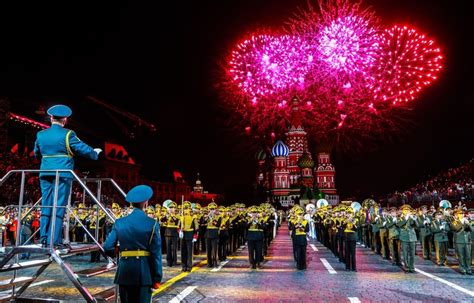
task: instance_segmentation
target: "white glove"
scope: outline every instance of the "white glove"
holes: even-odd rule
[[[440,230],[444,230],[445,229],[444,225],[441,225],[440,228]]]
[[[405,215],[405,220],[409,220],[408,219],[410,216],[409,215]]]
[[[383,226],[387,225],[386,224],[386,222],[383,222]]]
[[[197,239],[193,238],[192,241],[193,243],[197,242]]]
[[[424,222],[425,226],[427,224],[429,224],[428,220],[425,220]]]
[[[395,222],[397,222],[397,218],[395,218],[397,217],[393,218],[393,222],[397,223]]]
[[[467,219],[465,218],[464,217],[461,221],[461,223],[465,224],[469,223]]]
[[[180,231],[179,234],[179,238],[182,239],[184,235],[183,231]]]
[[[100,148],[94,148],[94,150],[97,154],[98,156],[103,150]]]

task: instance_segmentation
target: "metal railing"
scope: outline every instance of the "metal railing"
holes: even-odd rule
[[[84,197],[87,196],[98,206],[97,212],[96,231],[95,237],[91,237],[87,229],[80,221],[77,216],[73,216],[78,223],[85,229],[91,239],[93,239],[100,247],[103,250],[102,246],[98,244],[99,222],[99,211],[102,210],[107,218],[109,220],[113,223],[116,219],[114,215],[106,209],[104,205],[100,202],[101,196],[101,188],[103,182],[110,182],[124,198],[126,194],[114,180],[110,178],[81,178],[72,170],[49,170],[28,169],[24,170],[12,170],[0,179],[0,188],[12,175],[21,174],[20,191],[18,205],[11,205],[11,207],[18,208],[18,217],[16,229],[16,237],[15,246],[18,246],[24,243],[20,243],[20,236],[22,229],[22,225],[23,219],[27,217],[33,209],[38,207],[38,203],[42,202],[40,198],[32,207],[28,206],[28,210],[26,214],[22,215],[22,211],[25,206],[24,204],[25,184],[26,174],[31,173],[54,173],[54,184],[53,206],[40,206],[40,208],[51,207],[52,211],[51,218],[53,218],[50,222],[51,226],[50,231],[50,242],[48,243],[50,247],[54,247],[54,234],[57,227],[55,220],[58,208],[64,208],[68,211],[67,230],[65,235],[67,239],[69,235],[69,218],[73,213],[71,209],[71,200],[72,186],[68,198],[68,204],[64,206],[59,206],[58,202],[59,182],[61,177],[60,173],[68,173],[72,176],[71,180],[78,183],[82,188],[84,192]],[[91,182],[97,183],[98,188],[97,196],[88,188],[86,184]],[[33,238],[33,234],[25,243],[29,242]]]
[[[48,207],[52,208],[52,212],[50,222],[50,236],[49,247],[51,250],[51,256],[59,258],[58,263],[62,266],[62,262],[56,253],[53,253],[56,226],[56,217],[58,208],[65,208],[66,214],[66,229],[64,237],[68,243],[69,241],[70,220],[72,215],[74,219],[105,256],[105,251],[99,240],[100,218],[100,210],[102,210],[109,221],[114,223],[116,218],[101,202],[101,194],[103,182],[110,182],[117,191],[125,198],[126,194],[118,184],[112,178],[80,178],[73,170],[49,170],[28,169],[24,170],[12,170],[0,179],[0,188],[12,175],[21,174],[20,189],[18,205],[9,205],[8,208],[18,208],[15,245],[16,247],[27,244],[33,239],[42,226],[36,230],[27,240],[22,243],[21,238],[23,220],[26,219],[35,208],[44,208]],[[25,184],[26,174],[30,173],[36,174],[43,173],[54,173],[54,186],[53,205],[49,206],[39,205],[43,198],[38,199],[32,206],[24,206]],[[98,207],[96,213],[96,222],[95,235],[92,235],[88,229],[82,222],[80,218],[76,215],[71,207],[71,198],[73,190],[73,182],[77,182],[83,189],[83,200],[87,195]],[[68,195],[67,205],[58,205],[59,185],[61,173],[69,173],[72,177],[70,191]],[[97,183],[97,196],[88,188],[87,183]],[[78,281],[72,281],[86,298],[88,292],[81,291],[82,287]],[[116,286],[115,293],[116,291],[115,302],[118,300],[118,290]],[[17,274],[17,270],[13,270],[13,279],[15,279]],[[24,215],[22,211],[24,207],[29,208]],[[15,286],[13,286],[12,293],[15,297]],[[16,263],[19,263],[19,258],[16,254]],[[24,288],[20,288],[19,294],[23,292]],[[109,262],[116,263],[108,257]],[[37,274],[44,270],[44,266]],[[104,236],[105,234],[105,225],[104,227]]]

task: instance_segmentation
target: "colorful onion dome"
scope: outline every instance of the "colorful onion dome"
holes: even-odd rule
[[[287,157],[289,154],[289,150],[288,146],[284,144],[281,140],[278,140],[275,144],[272,149],[271,154],[274,157]]]
[[[298,166],[303,169],[304,168],[314,168],[315,164],[315,163],[311,158],[309,154],[310,153],[305,152],[300,158],[298,161]]]

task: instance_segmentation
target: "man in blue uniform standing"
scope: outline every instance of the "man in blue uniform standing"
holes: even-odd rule
[[[162,258],[160,228],[158,221],[151,218],[143,211],[148,206],[148,200],[152,197],[153,193],[152,189],[148,186],[144,185],[138,185],[130,190],[127,194],[126,201],[132,203],[134,209],[131,214],[116,221],[104,244],[104,249],[107,255],[114,256],[116,251],[116,246],[120,241],[118,267],[114,282],[119,285],[120,299],[122,303],[133,303],[150,302],[153,289],[158,289],[162,278]]]
[[[72,110],[68,106],[62,105],[55,105],[48,109],[47,113],[50,115],[51,123],[51,127],[37,133],[37,137],[34,150],[36,158],[41,159],[40,170],[58,170],[56,169],[70,170],[74,170],[74,156],[79,155],[94,160],[98,160],[98,155],[102,150],[99,148],[94,149],[80,140],[73,131],[64,128],[68,118],[72,114]],[[70,173],[62,172],[59,175],[59,181],[57,201],[57,205],[54,235],[51,236],[52,208],[54,200],[56,172],[40,172],[40,184],[42,195],[42,208],[40,220],[40,237],[41,243],[45,246],[50,243],[51,237],[53,237],[53,245],[59,248],[62,244],[63,230],[62,225],[65,212],[64,206],[67,205],[73,177]]]

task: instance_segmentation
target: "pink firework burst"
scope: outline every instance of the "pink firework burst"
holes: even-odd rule
[[[320,0],[318,8],[310,6],[308,10],[301,10],[289,23],[289,30],[294,34],[303,36],[313,48],[314,57],[322,63],[318,68],[326,69],[326,72],[335,76],[349,76],[359,73],[365,74],[372,64],[374,59],[374,53],[378,46],[378,36],[377,34],[380,29],[379,20],[375,15],[374,11],[369,8],[362,8],[360,2],[355,3],[345,0],[324,1]]]
[[[370,26],[368,20],[355,16],[346,16],[333,21],[328,25],[322,28],[317,37],[317,47],[318,57],[326,63],[330,68],[334,69],[338,72],[342,72],[350,74],[360,72],[364,73],[372,66],[374,59],[374,52],[378,45],[377,35],[375,35],[376,30]]]
[[[442,61],[443,57],[439,48],[435,42],[413,28],[395,25],[391,28],[384,31],[380,36],[380,44],[376,53],[376,59],[371,81],[369,87],[373,94],[374,100],[391,101],[395,104],[399,102],[405,102],[413,100],[423,88],[431,84],[437,77],[442,68]]]
[[[244,41],[238,45],[231,55],[228,72],[231,79],[245,95],[251,98],[252,102],[256,103],[259,98],[277,94],[293,86],[303,86],[305,76],[312,64],[313,58],[309,50],[311,47],[300,38],[287,35],[276,37],[268,35],[258,35]]]
[[[441,69],[442,55],[434,42],[415,30],[405,27],[394,27],[383,31],[374,11],[370,8],[363,8],[361,2],[353,3],[349,0],[319,0],[319,6],[301,10],[287,24],[287,35],[255,35],[237,45],[224,65],[223,92],[227,107],[235,120],[230,122],[240,131],[261,138],[273,133],[280,137],[286,132],[292,111],[292,99],[296,96],[303,126],[316,142],[333,142],[335,147],[348,150],[363,149],[372,143],[377,144],[392,136],[397,136],[409,123],[407,116],[411,102],[399,102],[413,100],[421,90],[436,79]]]

